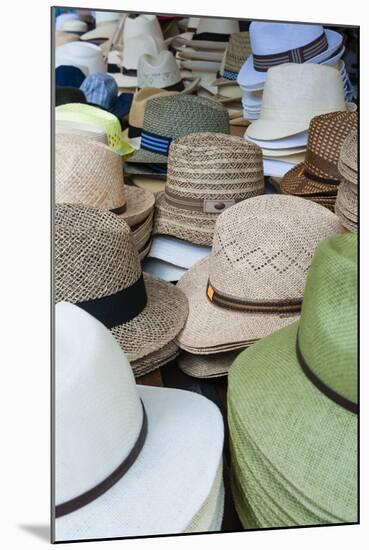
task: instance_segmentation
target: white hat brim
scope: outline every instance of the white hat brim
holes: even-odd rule
[[[152,246],[148,256],[151,258],[155,258],[181,268],[187,269],[194,265],[197,262],[207,257],[211,251],[211,247],[191,243],[172,236],[164,235],[156,235],[153,237]]]
[[[177,281],[182,277],[186,270],[180,267],[156,258],[149,257],[145,259],[143,266],[143,271],[154,276],[162,279],[168,282],[173,282]]]

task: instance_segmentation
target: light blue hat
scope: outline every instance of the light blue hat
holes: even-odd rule
[[[118,87],[114,78],[106,73],[95,73],[87,76],[80,87],[80,88],[84,93],[88,102],[99,106],[109,110],[113,107],[117,99],[118,93]]]

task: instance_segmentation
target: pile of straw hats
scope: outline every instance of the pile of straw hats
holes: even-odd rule
[[[308,276],[300,320],[266,338],[240,354],[230,369],[228,389],[228,419],[230,432],[232,463],[232,486],[236,509],[244,527],[249,528],[313,525],[357,522],[357,503],[358,376],[357,369],[357,241],[355,234],[334,236],[321,243],[316,252]]]
[[[343,143],[338,164],[338,168],[341,178],[341,182],[338,189],[335,207],[335,211],[344,227],[353,232],[357,232],[358,221],[358,140],[357,130],[353,130]]]

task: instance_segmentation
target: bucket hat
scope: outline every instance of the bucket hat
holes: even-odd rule
[[[192,93],[198,87],[199,79],[192,82],[186,88],[176,61],[172,53],[166,50],[162,50],[159,54],[155,55],[145,54],[140,57],[138,61],[137,74],[137,82],[138,88],[156,88],[165,89],[169,91],[174,91]]]
[[[86,22],[78,19],[71,19],[63,22],[61,31],[65,32],[69,32],[80,35],[87,32],[88,26]]]
[[[320,63],[335,56],[339,51],[341,57],[343,53],[343,37],[338,33],[315,24],[301,24],[270,22],[254,22],[250,24],[249,30],[252,53],[245,62],[240,72],[238,80],[242,87],[250,89],[261,89],[264,85],[268,69],[284,63]]]
[[[133,96],[132,94],[122,94],[118,97],[118,87],[116,82],[111,75],[104,73],[96,73],[86,77],[81,86],[81,90],[84,92],[87,99],[90,104],[94,104],[108,110],[114,114],[119,118],[123,117],[129,112]]]
[[[86,103],[86,98],[83,92],[79,88],[68,86],[55,86],[55,106],[66,104],[75,103]]]
[[[84,73],[78,68],[71,65],[59,65],[55,70],[55,82],[56,86],[65,86],[79,88],[82,84],[86,77]]]
[[[206,354],[242,348],[295,321],[299,315],[307,272],[315,249],[320,240],[343,230],[338,218],[330,211],[312,202],[297,197],[278,195],[262,195],[244,201],[228,209],[218,217],[215,228],[212,250],[210,256],[191,267],[176,286],[184,292],[189,302],[189,315],[184,328],[176,338],[177,345],[188,352]]]
[[[308,129],[310,121],[313,117],[321,114],[338,111],[347,111],[350,106],[345,103],[343,84],[339,72],[335,69],[323,65],[286,63],[268,70],[265,86],[260,117],[247,128],[246,135],[259,140],[273,140],[293,135]]]
[[[56,306],[55,363],[55,482],[54,501],[56,517],[53,532],[53,541],[63,541],[171,534],[220,530],[223,515],[224,493],[222,478],[223,419],[218,408],[208,399],[195,393],[176,389],[136,385],[129,362],[107,329],[87,312],[69,303],[61,303]]]
[[[73,135],[60,134],[56,136],[55,153],[55,203],[81,204],[112,211],[124,219],[133,230],[133,239],[140,254],[144,250],[151,236],[152,222],[152,215],[148,224],[145,223],[153,212],[155,199],[153,193],[131,186],[124,185],[122,159],[108,147],[102,143],[92,142],[84,137]]]
[[[337,199],[335,206],[335,211],[343,226],[353,232],[357,232],[358,222],[358,142],[357,128],[355,129],[346,138],[342,146],[338,163],[338,168],[341,178],[341,182],[338,188]]]
[[[167,234],[197,244],[211,246],[216,221],[220,213],[231,206],[244,200],[264,193],[264,182],[261,151],[259,147],[241,138],[219,133],[195,133],[178,139],[170,145],[168,159],[168,171],[165,191],[156,195],[155,211],[154,234]]]
[[[239,355],[230,370],[228,381],[228,404],[233,476],[232,483],[236,509],[244,526],[250,527],[248,510],[257,518],[256,527],[300,525],[357,522],[357,516],[357,282],[357,240],[355,235],[347,234],[328,238],[318,246],[308,274],[300,320],[262,340]],[[270,492],[269,506],[273,500],[279,504],[285,516],[278,520],[275,505],[264,518],[258,509],[262,490]],[[272,483],[266,484],[262,474],[261,462],[265,476],[268,472]]]
[[[78,41],[80,38],[78,34],[71,33],[62,31],[55,31],[55,43],[54,41],[55,47],[57,47],[67,43],[72,42]]]
[[[249,32],[239,32],[231,34],[224,56],[224,62],[222,68],[220,69],[218,78],[214,81],[213,85],[220,87],[228,86],[232,85],[237,86],[237,80],[238,74],[244,62],[249,56],[251,52],[251,49]]]
[[[140,149],[127,159],[127,163],[161,163],[166,165],[169,148],[172,141],[189,134],[200,132],[206,132],[229,133],[228,111],[221,105],[209,99],[188,95],[176,95],[167,97],[155,97],[148,101],[145,110]]]
[[[237,20],[233,19],[223,19],[219,18],[201,17],[195,32],[189,32],[179,35],[175,39],[175,43],[189,46],[195,49],[224,50],[232,33],[239,32],[239,24]]]
[[[340,150],[345,139],[352,130],[357,128],[358,122],[358,116],[356,112],[341,112],[329,113],[315,117],[311,121],[309,127],[307,149],[304,162],[296,166],[283,177],[279,185],[280,192],[301,196],[308,198],[323,195],[330,195],[336,197],[337,189],[341,179],[337,167]]]
[[[55,65],[56,69],[60,65],[71,65],[80,69],[86,76],[90,74],[97,73],[106,72],[107,68],[106,64],[103,58],[102,53],[99,47],[93,44],[85,43],[81,41],[70,42],[57,47],[55,50]]]
[[[134,361],[162,348],[172,341],[184,324],[188,311],[187,300],[181,291],[165,282],[142,273],[137,249],[134,244],[131,230],[122,218],[111,212],[87,206],[74,204],[55,204],[55,302],[64,301],[75,303],[98,318],[109,328],[130,360]]]

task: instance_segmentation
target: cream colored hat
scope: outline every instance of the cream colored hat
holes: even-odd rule
[[[176,361],[179,368],[186,374],[195,378],[205,379],[210,378],[217,378],[226,376],[233,362],[242,350],[228,351],[230,352],[217,353],[209,355],[198,355],[186,352],[182,352]]]
[[[84,33],[81,37],[82,42],[83,41],[106,40],[112,39],[116,30],[118,25],[118,21],[114,21],[110,22],[107,22],[103,24],[99,25],[94,29]]]
[[[246,135],[254,139],[267,140],[273,140],[299,133],[308,129],[311,120],[314,116],[335,111],[348,111],[348,106],[345,102],[343,83],[339,71],[331,67],[310,63],[301,64],[287,63],[272,68],[268,70],[263,96],[260,118],[252,123],[246,131]]]
[[[78,34],[69,33],[69,32],[60,31],[56,31],[55,34],[55,47],[61,46],[66,43],[79,41],[80,38]]]
[[[344,231],[336,215],[320,205],[297,197],[277,195],[261,195],[244,201],[228,209],[220,215],[216,223],[211,255],[190,268],[176,285],[187,295],[190,310],[185,326],[176,339],[176,343],[181,348],[192,353],[207,354],[237,349],[247,346],[296,320],[299,315],[307,272],[315,249],[319,242],[326,237]]]
[[[123,42],[124,48],[127,40],[136,37],[144,35],[153,37],[157,42],[160,48],[160,49],[164,49],[164,40],[162,31],[160,25],[156,16],[152,14],[142,14],[137,17],[133,18],[127,17],[125,21],[123,33]]]
[[[178,36],[175,39],[175,43],[190,46],[195,49],[207,49],[224,50],[232,33],[239,32],[239,24],[237,20],[233,19],[226,19],[206,17],[207,18],[201,17],[195,33],[188,32]]]
[[[156,55],[144,54],[139,58],[137,70],[137,82],[138,88],[156,88],[165,89],[169,91],[175,91],[188,93],[192,93],[198,86],[200,79],[194,80],[189,86],[185,87],[178,65],[172,53],[168,51],[164,50]]]
[[[103,58],[102,53],[99,47],[93,44],[85,43],[81,41],[77,41],[64,44],[55,48],[55,67],[62,65],[72,65],[81,69],[82,72],[87,76],[90,74],[98,73],[100,72],[105,73],[107,69],[106,63]]]
[[[62,31],[67,32],[75,33],[76,34],[81,33],[86,33],[88,27],[86,22],[80,20],[76,20],[72,19],[72,20],[65,20],[62,26]]]

